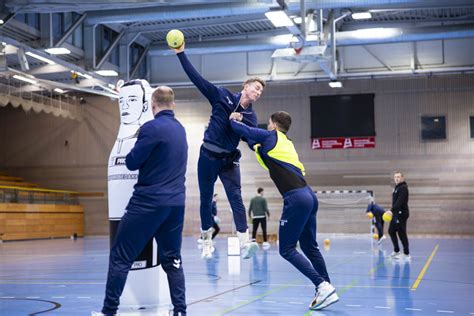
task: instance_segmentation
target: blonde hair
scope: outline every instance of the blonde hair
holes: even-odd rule
[[[258,77],[254,77],[250,78],[243,82],[243,87],[245,87],[245,85],[253,82],[258,82],[263,86],[261,87],[265,88],[266,84],[264,80]]]

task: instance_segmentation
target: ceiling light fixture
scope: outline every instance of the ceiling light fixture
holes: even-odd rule
[[[272,23],[275,27],[282,27],[293,26],[294,24],[293,22],[285,12],[281,10],[277,10],[279,11],[270,11],[265,13],[265,15]]]
[[[356,13],[352,13],[352,17],[354,20],[371,19],[372,17],[371,13],[369,12],[354,12]]]
[[[33,84],[37,84],[38,82],[36,80],[32,79],[29,78],[24,76],[18,75],[13,75],[13,78],[18,80]],[[34,78],[33,76],[32,78]]]
[[[388,38],[396,36],[403,34],[402,30],[399,28],[368,28],[366,29],[359,29],[354,31],[350,31],[353,35],[355,38],[362,39],[379,39]]]
[[[330,81],[329,84],[330,87],[333,88],[341,88],[343,87],[342,82],[338,81]]]
[[[69,54],[72,52],[68,49],[63,47],[55,47],[51,48],[45,49],[46,52],[53,55],[60,55]]]
[[[105,77],[118,76],[118,73],[114,70],[97,70],[99,71],[95,71],[98,75],[105,76]]]
[[[25,54],[36,59],[47,63],[51,65],[55,65],[56,63],[53,61],[49,59],[36,54],[28,51],[29,52],[25,52]]]

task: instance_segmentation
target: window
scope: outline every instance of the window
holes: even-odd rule
[[[474,116],[470,116],[470,138],[474,139]]]
[[[442,140],[446,139],[446,116],[421,116],[421,134],[422,140]]]

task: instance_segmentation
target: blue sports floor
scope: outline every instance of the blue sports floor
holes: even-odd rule
[[[185,270],[187,291],[188,315],[378,315],[474,315],[474,239],[411,238],[412,262],[393,261],[385,257],[392,251],[389,239],[379,250],[368,237],[359,235],[347,236],[318,235],[320,245],[325,237],[330,237],[331,245],[329,250],[322,250],[333,283],[337,288],[340,298],[339,302],[320,312],[311,312],[306,308],[314,295],[314,288],[303,276],[279,256],[276,244],[266,251],[260,249],[255,258],[244,261],[237,257],[227,257],[227,238],[217,237],[215,259],[208,261],[201,260],[195,237],[186,237],[183,246],[183,266]],[[62,239],[0,243],[0,316],[35,315],[90,315],[91,310],[100,310],[104,292],[108,254],[108,237],[91,237],[76,240]],[[142,312],[136,315],[152,315]]]

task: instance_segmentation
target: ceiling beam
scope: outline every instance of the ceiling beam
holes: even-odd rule
[[[67,1],[41,0],[6,0],[6,6],[13,11],[20,13],[49,13],[70,12],[74,11],[78,12],[91,11],[107,11],[111,8],[131,10],[139,8],[150,8],[174,5],[184,5],[199,4],[220,3],[223,5],[234,3],[253,3],[260,2],[271,3],[271,0],[158,0],[141,0],[127,1],[105,0],[89,0]]]
[[[466,24],[464,25],[456,25],[429,27],[411,28],[396,28],[392,30],[392,34],[389,34],[384,37],[375,38],[371,37],[375,31],[371,32],[372,34],[366,34],[356,31],[336,32],[336,46],[365,45],[421,41],[441,40],[446,39],[469,38],[474,37],[474,24]],[[202,54],[225,53],[240,52],[267,51],[276,49],[289,47],[290,36],[279,36],[265,37],[261,38],[226,41],[208,41],[192,43],[188,43],[186,50],[186,54]],[[152,56],[165,56],[174,55],[174,52],[164,45],[155,45],[151,47],[149,54]],[[305,46],[316,46],[319,42],[308,39]]]
[[[182,20],[209,17],[236,16],[250,14],[262,14],[269,10],[270,5],[266,4],[252,3],[242,3],[221,4],[197,5],[187,6],[172,6],[149,8],[143,8],[131,10],[110,10],[105,12],[97,11],[93,11],[89,13],[86,23],[91,24],[116,23],[124,23],[164,20]]]
[[[167,31],[171,29],[176,29],[185,30],[198,27],[204,27],[219,26],[232,25],[236,23],[254,22],[265,21],[269,20],[262,14],[250,14],[252,15],[238,16],[227,16],[223,17],[221,16],[210,19],[202,19],[176,22],[159,24],[130,26],[131,27],[126,28],[126,32],[128,33],[141,32],[139,33],[158,32],[163,32]]]

